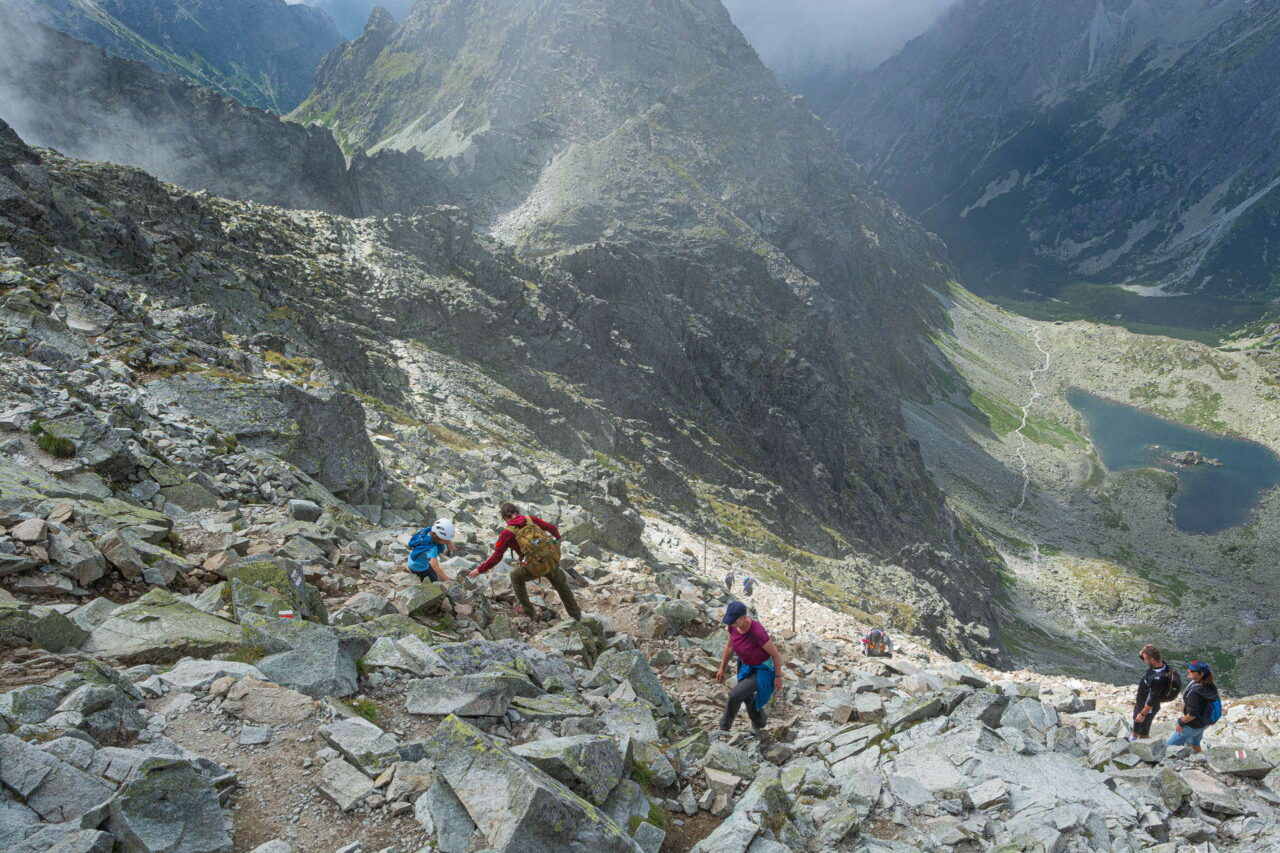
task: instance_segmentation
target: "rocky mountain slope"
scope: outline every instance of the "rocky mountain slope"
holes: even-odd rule
[[[1280,230],[1280,162],[1274,140],[1280,129],[1280,11],[1275,4],[1236,0],[1070,0],[1062,2],[967,0],[873,72],[818,86],[816,105],[853,154],[898,202],[945,238],[966,284],[983,292],[1052,294],[1064,281],[1161,287],[1165,293],[1193,292],[1260,301],[1274,297],[1280,284],[1276,235]]]
[[[165,180],[224,197],[357,216],[408,212],[439,199],[431,167],[418,155],[386,152],[370,157],[358,153],[348,161],[328,132],[281,121],[274,115],[242,106],[209,90],[134,61],[111,56],[102,49],[59,33],[0,6],[0,20],[4,24],[0,57],[0,116],[32,144],[54,148],[68,155],[135,166]]]
[[[83,297],[68,297],[97,319],[86,328],[92,336],[115,327],[112,305],[146,304],[158,311],[143,335],[130,335],[126,324],[101,343],[130,373],[122,394],[148,382],[146,397],[187,406],[218,433],[288,456],[315,478],[332,467],[337,478],[321,485],[338,495],[362,482],[350,499],[378,518],[385,507],[413,511],[404,491],[384,493],[378,469],[348,465],[341,458],[358,450],[340,435],[328,451],[290,437],[327,413],[348,423],[355,415],[350,398],[327,401],[331,391],[355,392],[385,428],[438,429],[444,441],[499,440],[515,450],[594,466],[632,484],[641,505],[686,517],[711,534],[771,554],[777,572],[798,565],[854,603],[903,598],[903,614],[946,648],[988,658],[996,653],[996,630],[980,578],[992,566],[962,530],[931,543],[923,520],[909,539],[891,528],[877,529],[872,514],[919,499],[906,491],[863,507],[867,539],[824,557],[799,547],[846,535],[762,473],[760,460],[732,438],[732,411],[697,393],[671,394],[673,377],[698,374],[704,357],[719,370],[737,344],[722,320],[697,310],[660,327],[596,296],[601,276],[638,261],[602,246],[593,255],[601,273],[582,268],[582,254],[557,263],[521,261],[504,248],[478,236],[458,208],[438,207],[411,217],[354,221],[323,214],[265,208],[189,194],[133,170],[49,158],[47,168],[15,138],[10,141],[8,244],[14,284],[37,288],[28,319],[14,322],[14,347],[25,354],[37,334],[51,363],[70,369],[89,350],[63,335],[57,322],[43,341],[44,318],[70,262]],[[133,430],[136,406],[123,398],[96,406],[105,414],[73,428],[99,434],[112,419]],[[404,489],[423,473],[413,452],[396,459]],[[703,331],[700,348],[685,354],[678,319]],[[320,391],[322,400],[275,387],[277,377]],[[41,385],[51,394],[75,381],[56,371]],[[435,445],[428,430],[407,441]],[[895,466],[919,465],[888,450]],[[611,517],[622,513],[606,500],[600,510]]]
[[[224,94],[246,105],[283,113],[297,105],[310,91],[314,70],[325,54],[343,40],[332,21],[320,10],[279,0],[12,0],[3,0],[0,4],[72,36],[103,47],[113,55],[144,62],[154,69],[181,77]]]
[[[492,292],[521,262],[469,235],[456,208],[376,222],[276,210],[188,193],[132,170],[31,151],[6,131],[0,138],[0,378],[0,754],[0,844],[11,850],[346,851],[397,849],[481,850],[852,851],[1033,849],[1185,851],[1209,840],[1218,850],[1264,850],[1277,842],[1280,700],[1232,697],[1206,757],[1123,740],[1126,690],[945,660],[930,645],[962,657],[960,641],[911,619],[911,575],[894,566],[867,565],[859,592],[890,584],[857,618],[802,599],[792,635],[789,590],[764,580],[752,601],[788,661],[767,740],[708,738],[725,696],[711,679],[722,644],[723,571],[759,575],[772,561],[732,536],[700,553],[701,531],[606,454],[581,459],[604,431],[662,454],[661,439],[610,419],[601,406],[560,380],[559,422],[547,423],[547,391],[507,364],[508,387],[464,350],[468,335],[404,337],[406,302],[391,271],[414,279],[417,298],[484,311],[480,301],[558,286],[549,273]],[[583,623],[536,624],[513,613],[505,564],[473,586],[419,584],[403,570],[408,535],[422,520],[448,514],[460,522],[462,551],[446,568],[457,574],[485,553],[499,497],[529,504],[565,530],[567,566],[589,618]],[[871,625],[890,626],[900,643],[894,660],[858,658],[856,638]],[[342,243],[385,271],[354,283]],[[449,276],[406,265],[408,246]],[[952,619],[949,636],[978,636]],[[342,301],[347,322],[324,308]]]
[[[413,243],[451,276],[431,279],[414,267],[417,297],[471,304],[519,262],[468,237],[456,208],[378,223],[276,210],[190,194],[131,170],[34,153],[5,131],[0,137],[0,289],[0,690],[0,844],[13,851],[344,851],[399,849],[709,853],[1018,849],[1187,851],[1207,841],[1220,850],[1264,850],[1278,842],[1280,699],[1232,697],[1206,757],[1123,740],[1126,690],[945,660],[908,633],[907,588],[888,566],[868,566],[867,587],[886,575],[895,588],[858,619],[801,599],[795,633],[788,632],[789,592],[765,580],[752,600],[788,662],[766,741],[709,738],[725,694],[711,679],[722,644],[723,571],[756,574],[771,561],[736,539],[711,544],[699,569],[699,530],[619,477],[615,459],[572,462],[573,444],[615,429],[618,443],[662,444],[608,419],[599,404],[576,394],[555,423],[463,354],[464,339],[398,337],[385,318],[406,304],[389,275],[345,292],[338,247],[346,239],[385,270],[411,271],[395,254]],[[583,623],[538,624],[513,614],[507,564],[472,585],[419,584],[403,570],[408,535],[422,519],[448,513],[461,524],[462,553],[446,565],[457,574],[485,553],[496,499],[512,495],[563,527],[567,567],[589,618]],[[856,638],[871,625],[890,626],[900,642],[894,660],[858,658]],[[321,304],[373,291],[358,319],[338,323]],[[527,371],[514,389],[535,396]],[[519,280],[517,293],[553,280]]]
[[[500,3],[458,0],[417,6],[403,24],[378,16],[360,38],[330,54],[317,74],[316,90],[292,118],[327,125],[348,149],[417,151],[442,167],[451,196],[475,213],[479,227],[529,256],[554,256],[594,300],[614,306],[634,344],[629,356],[653,364],[665,390],[700,407],[694,422],[733,425],[713,439],[720,447],[741,449],[781,490],[758,508],[787,520],[791,499],[862,541],[903,546],[920,530],[954,530],[937,493],[918,466],[892,401],[893,389],[920,383],[922,335],[942,317],[922,285],[942,282],[948,272],[931,239],[868,183],[806,110],[792,102],[759,62],[718,3],[701,0],[623,7],[591,1]],[[637,418],[654,403],[647,394],[628,394],[620,414]],[[687,365],[673,371],[665,331],[673,332]],[[808,547],[830,554],[830,548],[807,537]],[[947,548],[973,552],[958,540]]]

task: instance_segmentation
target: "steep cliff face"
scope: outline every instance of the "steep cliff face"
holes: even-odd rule
[[[816,104],[852,152],[902,205],[945,238],[967,283],[989,289],[1035,287],[1066,281],[1164,286],[1168,289],[1266,300],[1280,291],[1280,147],[1280,6],[1244,0],[1066,0],[1062,2],[967,0],[877,69],[834,87],[828,80]]]
[[[282,113],[294,108],[310,91],[313,72],[320,59],[343,39],[330,19],[321,10],[277,0],[43,0],[0,0],[0,5],[20,10],[53,28],[102,47],[117,56],[141,61],[160,71],[176,75],[228,95],[243,104]]]
[[[421,156],[389,152],[370,158],[360,153],[348,163],[330,134],[323,129],[300,127],[257,109],[243,107],[211,91],[133,61],[121,59],[0,7],[0,115],[30,142],[85,159],[104,160],[136,166],[160,178],[225,197],[296,208],[314,209],[354,216],[407,211],[431,202],[433,181]]]

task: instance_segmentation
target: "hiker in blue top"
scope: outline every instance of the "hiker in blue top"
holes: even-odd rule
[[[451,580],[441,566],[440,557],[447,552],[451,553],[457,549],[453,541],[456,534],[455,524],[447,519],[439,519],[431,527],[420,529],[409,541],[410,554],[408,564],[409,569],[421,581],[449,582]]]
[[[748,577],[743,580],[743,592],[747,597],[751,597],[753,593],[755,584],[753,578]]]
[[[1201,752],[1201,740],[1206,729],[1221,718],[1222,712],[1221,699],[1216,687],[1210,666],[1205,662],[1193,661],[1188,667],[1188,678],[1190,682],[1184,693],[1184,713],[1176,720],[1176,731],[1167,738],[1166,744],[1170,746],[1188,745],[1197,754]]]

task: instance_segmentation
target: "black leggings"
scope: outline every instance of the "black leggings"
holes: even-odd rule
[[[741,707],[745,702],[747,712],[753,726],[757,728],[764,728],[764,714],[755,708],[754,703],[757,686],[757,673],[754,672],[745,679],[739,680],[729,695],[726,709],[722,718],[720,728],[725,731],[729,730]]]

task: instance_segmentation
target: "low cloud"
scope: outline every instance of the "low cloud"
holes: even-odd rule
[[[724,0],[732,18],[768,66],[784,79],[792,79],[819,71],[874,67],[897,52],[907,41],[925,31],[955,0]]]

